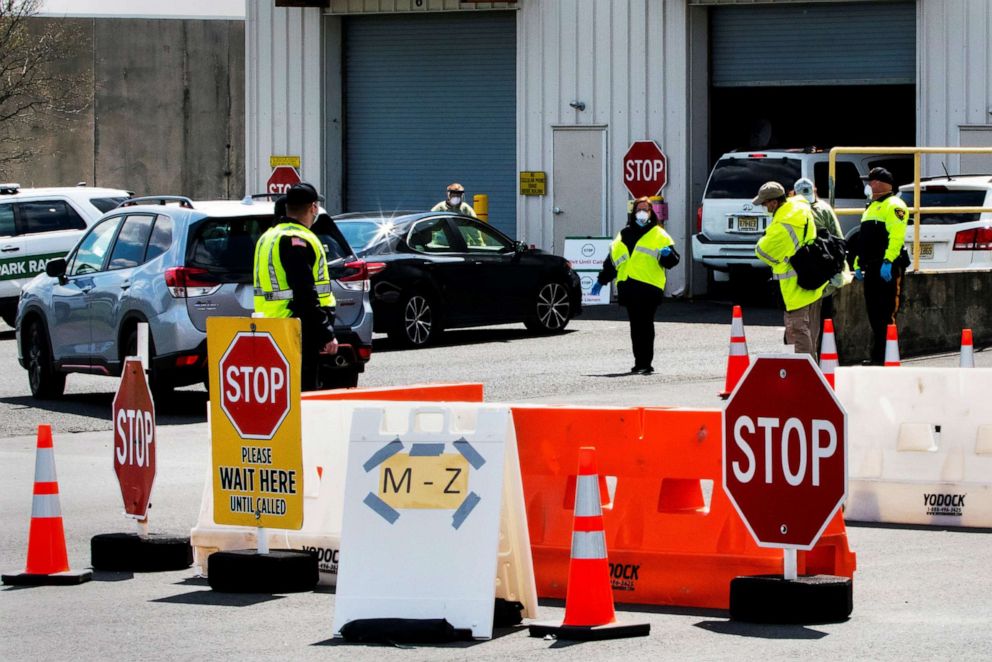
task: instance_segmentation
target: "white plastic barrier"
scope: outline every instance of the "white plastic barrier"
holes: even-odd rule
[[[895,368],[865,367],[839,368],[836,372],[836,391],[849,416],[849,483],[845,519],[856,521],[974,527],[992,527],[992,408],[986,399],[992,391],[992,369],[928,368],[903,367]]]
[[[303,464],[304,470],[304,522],[301,530],[265,529],[270,549],[311,550],[319,556],[320,585],[336,584],[344,489],[344,473],[347,462],[348,435],[354,407],[363,403],[355,401],[310,401],[303,399],[302,404]],[[207,567],[206,559],[213,551],[257,548],[256,529],[252,527],[217,525],[213,519],[213,491],[211,473],[208,469],[197,525],[191,530],[191,544],[194,550],[194,563],[199,573],[206,575]]]

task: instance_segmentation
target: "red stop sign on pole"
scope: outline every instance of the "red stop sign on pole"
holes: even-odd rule
[[[724,489],[759,546],[807,550],[812,548],[845,499],[847,480],[847,442],[846,413],[810,357],[806,355],[758,357],[748,369],[730,397],[723,413],[723,473]]]
[[[125,363],[120,384],[114,399],[112,411],[114,430],[114,468],[118,478],[126,513],[139,519],[145,519],[156,470],[156,434],[154,406],[140,358],[128,358]]]
[[[285,194],[291,186],[301,182],[301,178],[296,168],[286,165],[281,165],[274,168],[267,182],[266,188],[268,193],[273,194]]]
[[[272,439],[290,410],[290,365],[272,336],[265,332],[241,332],[236,335],[219,361],[220,381],[220,406],[240,436],[247,439]]]
[[[667,158],[655,142],[650,140],[634,141],[623,157],[623,178],[626,188],[635,199],[640,197],[657,195],[667,183]]]

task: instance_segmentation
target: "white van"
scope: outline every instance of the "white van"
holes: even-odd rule
[[[813,181],[821,197],[827,199],[829,194],[828,177],[829,155],[827,151],[790,149],[726,153],[718,160],[709,176],[702,203],[697,212],[697,233],[692,236],[693,259],[713,271],[716,280],[726,280],[726,273],[738,268],[768,268],[754,255],[754,247],[772,219],[762,207],[751,202],[762,184],[769,181],[778,181],[788,192],[799,178],[806,177]],[[864,176],[874,167],[885,167],[892,172],[898,184],[912,180],[912,157],[900,155],[873,155],[841,154],[837,156],[836,174],[835,207],[863,207],[866,201]],[[860,218],[854,214],[839,217],[845,236],[849,237],[858,229]]]

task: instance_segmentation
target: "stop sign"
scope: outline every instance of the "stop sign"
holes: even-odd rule
[[[220,407],[241,437],[248,439],[272,439],[290,410],[290,369],[288,361],[271,335],[266,332],[238,332],[219,361],[220,391]]]
[[[118,479],[125,508],[127,514],[144,520],[156,472],[156,434],[154,404],[146,381],[141,359],[128,357],[125,362],[121,381],[113,402],[112,411],[114,430],[114,469]]]
[[[296,168],[286,165],[281,165],[274,168],[267,182],[266,188],[268,193],[273,194],[285,194],[291,186],[301,182],[301,178]]]
[[[724,489],[759,546],[810,550],[845,499],[847,480],[847,444],[846,413],[811,358],[806,354],[758,358],[747,370],[728,401],[723,413],[723,475]]]
[[[627,189],[635,199],[640,197],[657,195],[667,183],[667,158],[655,142],[650,140],[634,141],[623,157],[623,180]]]

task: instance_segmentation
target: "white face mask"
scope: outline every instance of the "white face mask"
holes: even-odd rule
[[[649,221],[650,216],[649,212],[645,211],[638,211],[635,215],[635,219],[638,225],[642,226],[646,225]]]
[[[866,184],[864,189],[864,193],[866,198],[870,198],[873,197],[873,192],[872,188],[870,184]]]
[[[454,196],[450,197],[449,202],[450,206],[456,207],[460,205],[462,200],[463,199],[459,196]]]

